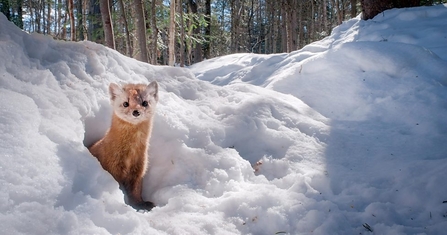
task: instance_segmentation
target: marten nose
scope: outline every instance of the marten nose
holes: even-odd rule
[[[138,117],[140,115],[139,111],[135,110],[134,110],[132,114],[134,117]]]

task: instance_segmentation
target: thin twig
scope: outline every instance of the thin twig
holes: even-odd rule
[[[373,230],[371,226],[369,224],[365,223],[363,225],[364,228],[371,232],[373,232]]]

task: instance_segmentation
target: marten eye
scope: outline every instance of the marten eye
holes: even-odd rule
[[[129,103],[128,102],[124,102],[123,105],[124,107],[128,107],[129,105]]]
[[[143,101],[142,104],[143,107],[147,107],[148,106],[148,102],[147,101]]]

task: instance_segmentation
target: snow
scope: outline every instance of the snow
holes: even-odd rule
[[[292,53],[267,55],[235,54],[208,60],[186,69],[143,64],[95,43],[57,41],[42,35],[24,33],[0,15],[0,183],[0,234],[444,234],[447,228],[447,190],[445,186],[447,160],[447,4],[428,7],[389,10],[368,21],[353,18],[334,29],[332,35]],[[158,206],[148,213],[138,212],[126,205],[117,184],[85,147],[102,137],[109,126],[112,112],[107,92],[109,82],[148,82],[159,81],[160,92],[149,154],[150,164],[143,186],[143,198],[153,201]],[[374,232],[368,231],[364,226],[369,225]]]

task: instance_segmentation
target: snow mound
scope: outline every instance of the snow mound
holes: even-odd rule
[[[284,229],[294,231],[295,224],[287,219],[302,208],[283,209],[298,203],[302,195],[294,192],[292,196],[286,190],[295,184],[294,176],[303,163],[318,169],[305,175],[322,174],[322,167],[311,157],[322,154],[323,144],[320,140],[328,137],[327,119],[295,97],[252,86],[236,85],[229,89],[216,86],[196,79],[189,70],[144,64],[125,57],[100,45],[89,42],[72,43],[53,40],[49,37],[36,34],[29,35],[21,31],[1,16],[0,21],[0,51],[4,56],[0,61],[1,104],[0,125],[3,134],[1,144],[1,175],[2,193],[0,198],[2,207],[0,230],[10,234],[20,233],[45,234],[163,233],[172,234],[245,233],[267,231],[274,233]],[[124,204],[118,185],[90,154],[86,147],[102,137],[110,124],[111,112],[107,90],[109,82],[148,82],[153,80],[159,81],[161,97],[155,120],[150,152],[150,167],[144,183],[144,197],[155,202],[159,206],[147,214],[138,213]],[[266,209],[276,207],[264,217]],[[302,185],[306,181],[301,171]],[[251,165],[258,163],[256,171]],[[254,189],[260,194],[252,194]]]
[[[243,84],[250,84],[295,96],[328,119],[330,130],[328,137],[322,141],[326,144],[325,159],[327,175],[330,181],[329,185],[322,184],[316,187],[331,202],[337,204],[339,210],[364,212],[360,219],[349,212],[349,224],[365,221],[374,221],[374,231],[385,234],[443,233],[438,228],[447,228],[445,220],[434,226],[433,216],[424,219],[423,215],[433,215],[433,210],[437,210],[438,215],[444,215],[447,208],[440,206],[446,191],[440,185],[423,183],[434,180],[440,183],[446,166],[447,112],[447,53],[447,30],[447,4],[438,6],[403,9],[386,11],[369,21],[362,21],[359,17],[348,21],[333,30],[332,35],[292,53],[272,55],[236,54],[208,60],[190,67],[198,78],[225,87]],[[342,231],[353,234],[353,230],[339,228],[331,231],[327,230],[321,234],[342,234]],[[418,200],[427,202],[432,205],[416,205]],[[422,216],[416,220],[410,211]],[[377,220],[379,211],[383,217]],[[382,210],[389,210],[385,216]],[[427,228],[421,224],[431,224]],[[412,228],[420,226],[425,229]]]

